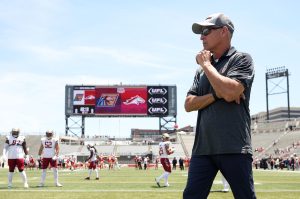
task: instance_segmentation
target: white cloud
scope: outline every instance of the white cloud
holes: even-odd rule
[[[32,46],[27,46],[24,50],[31,52],[33,55],[33,57],[36,57],[44,61],[54,61],[69,60],[72,56],[72,54],[68,51],[61,50],[48,47],[49,46],[36,46],[30,45]]]

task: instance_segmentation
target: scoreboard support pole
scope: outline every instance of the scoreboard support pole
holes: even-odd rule
[[[166,130],[171,133],[176,131],[176,128],[175,127],[177,123],[176,114],[175,116],[167,117],[159,117],[159,130],[160,134],[162,134],[162,130]]]
[[[267,70],[266,74],[265,72],[266,88],[266,98],[267,116],[266,121],[270,120],[269,115],[269,96],[271,95],[287,93],[287,100],[288,108],[287,112],[288,114],[287,119],[290,120],[290,106],[289,87],[289,75],[288,69],[285,68],[285,66],[281,66],[283,67],[279,67],[268,69]],[[272,82],[274,86],[270,89],[272,90],[267,89],[269,88],[268,81],[276,78],[281,78],[281,80],[283,80],[282,78],[286,78],[286,89],[284,89],[284,85],[278,85],[282,83],[281,81],[275,82],[277,83]]]
[[[65,134],[67,137],[70,133],[80,138],[84,138],[85,136],[85,115],[78,116],[74,116],[66,115],[65,118]]]

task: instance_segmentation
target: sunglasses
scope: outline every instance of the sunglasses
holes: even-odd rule
[[[206,36],[210,34],[212,30],[217,29],[223,28],[221,27],[206,27],[208,28],[204,28],[202,31],[201,35]]]

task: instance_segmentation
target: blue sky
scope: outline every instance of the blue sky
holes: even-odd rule
[[[239,1],[205,1],[193,0],[189,1],[171,0],[162,1],[154,0],[149,1],[119,0],[104,1],[88,0],[0,0],[0,111],[0,132],[6,133],[13,127],[18,127],[24,132],[43,132],[49,129],[53,129],[59,134],[64,134],[65,125],[64,106],[65,84],[90,84],[94,85],[133,84],[158,84],[177,85],[177,119],[179,127],[190,125],[195,125],[197,113],[185,113],[183,106],[187,90],[190,88],[197,65],[195,63],[195,54],[203,48],[199,36],[192,33],[191,28],[193,23],[202,20],[211,13],[222,12],[231,18],[236,28],[233,38],[232,43],[238,50],[250,53],[254,59],[256,74],[252,89],[252,96],[250,102],[251,115],[266,110],[265,73],[267,68],[286,66],[291,74],[289,78],[290,92],[290,105],[300,107],[299,83],[298,78],[300,74],[298,56],[300,36],[299,25],[300,14],[298,10],[300,3],[296,1],[261,1],[255,0],[247,2]],[[105,135],[129,137],[131,128],[158,128],[158,118],[96,118],[86,120],[86,135]],[[287,98],[285,94],[271,96],[269,107],[273,108],[287,106]],[[270,85],[280,84],[284,89],[285,79],[274,79]]]

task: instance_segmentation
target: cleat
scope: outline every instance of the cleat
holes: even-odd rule
[[[8,184],[8,187],[9,189],[12,188],[12,184]]]
[[[161,187],[159,181],[158,182],[156,178],[155,177],[155,181],[158,187]]]
[[[40,187],[44,187],[44,183],[41,183],[37,186]]]
[[[95,180],[99,180],[99,177],[98,177],[96,178],[95,179]]]
[[[59,183],[56,183],[56,187],[62,187],[63,185]]]
[[[24,188],[28,188],[28,186],[29,188],[28,183],[24,183]]]
[[[163,186],[165,187],[169,187],[170,185],[168,183]]]
[[[90,177],[86,177],[85,180],[90,180]]]
[[[223,189],[222,192],[225,193],[229,192],[229,189]]]

